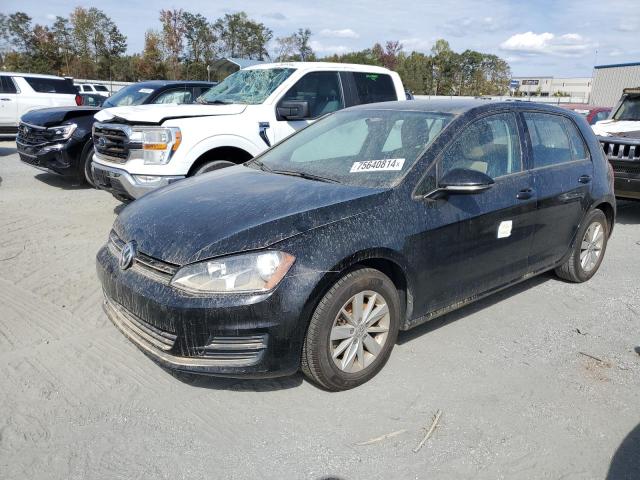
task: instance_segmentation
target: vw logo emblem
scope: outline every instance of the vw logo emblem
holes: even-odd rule
[[[133,263],[136,253],[136,247],[134,242],[130,242],[125,244],[121,252],[119,263],[120,270],[125,270],[129,268]]]

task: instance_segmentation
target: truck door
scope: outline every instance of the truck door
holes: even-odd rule
[[[344,94],[338,72],[332,71],[309,72],[296,82],[282,97],[276,104],[276,121],[270,127],[271,132],[270,139],[272,144],[279,142],[296,131],[306,126],[322,116],[340,109],[344,108]]]

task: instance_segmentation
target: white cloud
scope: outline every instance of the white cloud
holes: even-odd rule
[[[345,38],[349,38],[356,39],[360,37],[360,35],[352,29],[347,28],[345,29],[340,29],[334,30],[328,29],[324,29],[320,31],[319,35],[324,37]]]
[[[523,55],[553,55],[567,57],[572,57],[581,56],[587,53],[592,46],[588,40],[576,33],[569,33],[561,35],[556,35],[552,33],[546,32],[538,34],[530,31],[523,33],[515,34],[500,44],[500,48],[506,51],[513,52]]]
[[[339,54],[343,54],[355,50],[344,45],[327,45],[315,40],[309,42],[311,47],[314,51],[319,52],[325,54],[332,54],[334,53]]]
[[[411,51],[422,52],[426,52],[430,50],[434,44],[434,40],[428,40],[417,37],[401,39],[400,42],[402,45],[404,50],[409,52]]]

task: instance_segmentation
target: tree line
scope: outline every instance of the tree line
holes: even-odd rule
[[[127,38],[109,16],[98,8],[76,7],[68,17],[57,16],[50,25],[33,24],[33,19],[23,12],[0,14],[0,68],[4,70],[54,74],[74,77],[129,81],[156,79],[208,79],[207,66],[219,58],[228,57],[281,61],[322,61],[367,64],[384,66],[398,72],[407,88],[416,94],[453,95],[493,95],[507,93],[510,76],[509,64],[496,55],[467,50],[460,53],[453,51],[446,40],[437,40],[429,53],[406,51],[399,41],[389,41],[382,45],[378,43],[364,50],[319,57],[311,47],[312,31],[307,28],[301,28],[287,36],[274,38],[273,31],[262,23],[252,19],[244,12],[230,13],[212,21],[200,14],[178,9],[160,10],[158,28],[145,32],[144,47],[140,53],[127,54]],[[211,80],[221,80],[214,70],[211,74]]]

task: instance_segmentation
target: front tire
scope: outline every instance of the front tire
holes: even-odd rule
[[[565,280],[578,283],[585,282],[595,275],[600,266],[605,254],[609,233],[609,227],[607,219],[604,213],[600,209],[595,209],[588,213],[582,226],[577,233],[575,244],[570,256],[565,263],[555,270],[556,275]]]
[[[400,302],[398,293],[392,281],[380,271],[369,268],[359,268],[344,275],[323,297],[314,311],[308,329],[303,348],[301,366],[303,373],[312,381],[329,390],[335,391],[346,390],[357,386],[373,378],[385,365],[396,342],[400,318]]]
[[[217,170],[223,168],[224,168],[236,165],[232,162],[224,160],[216,160],[205,163],[196,169],[193,174],[194,176],[206,173]]]
[[[94,149],[91,145],[87,150],[82,160],[82,167],[81,174],[82,178],[89,186],[93,188],[97,188],[94,181],[93,174],[91,168],[92,160],[94,153]]]

